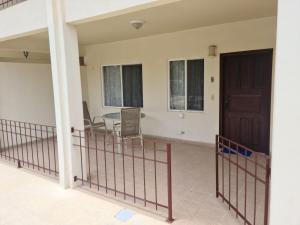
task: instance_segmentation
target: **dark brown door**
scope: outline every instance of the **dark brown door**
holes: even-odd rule
[[[248,147],[258,152],[269,154],[270,130],[271,84],[272,82],[272,49],[262,50],[221,54],[221,98],[220,131],[221,135]]]

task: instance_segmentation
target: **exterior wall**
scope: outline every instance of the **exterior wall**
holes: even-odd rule
[[[19,36],[36,32],[43,30],[47,28],[46,11],[46,0],[29,0],[18,4],[1,11],[0,16],[0,21],[2,21],[0,24],[0,41],[2,41]]]
[[[35,64],[13,63],[8,63],[0,62],[0,119],[8,119],[20,121],[51,125],[55,125],[54,103],[53,98],[53,93],[51,75],[51,68],[49,64]]]
[[[214,44],[218,45],[218,51],[222,53],[258,49],[271,48],[275,48],[276,20],[274,17],[261,19],[214,26],[143,38],[99,45],[86,46],[85,51],[86,60],[87,65],[89,105],[92,116],[120,110],[113,107],[103,107],[102,88],[100,71],[101,65],[113,64],[142,63],[143,67],[144,112],[146,113],[146,118],[142,120],[143,133],[151,135],[182,139],[209,143],[213,143],[219,128],[219,57],[211,58],[207,57],[209,45]],[[184,112],[184,119],[180,118],[179,112],[168,112],[168,59],[191,58],[194,57],[205,58],[205,107],[204,112]],[[215,77],[215,82],[211,84],[210,79],[211,75]],[[183,135],[178,134],[181,131],[185,131]]]
[[[102,17],[110,13],[114,15],[118,11],[126,10],[127,13],[129,8],[142,6],[148,3],[153,5],[162,4],[166,2],[172,2],[175,0],[163,0],[159,1],[155,0],[108,0],[110,1],[104,0],[84,0],[84,4],[82,0],[65,0],[65,10],[66,22],[78,23],[83,21],[92,20],[96,17]]]

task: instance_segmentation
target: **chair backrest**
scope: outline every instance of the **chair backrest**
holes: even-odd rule
[[[87,103],[86,101],[83,101],[83,107],[84,121],[84,125],[89,125],[89,122],[88,124],[87,120],[91,121],[91,119],[88,108]]]
[[[141,111],[140,108],[128,108],[124,109],[121,109],[121,137],[132,137],[139,136],[141,131],[140,126],[141,115]]]

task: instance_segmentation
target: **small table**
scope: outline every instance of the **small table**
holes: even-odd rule
[[[102,118],[105,119],[116,120],[120,121],[121,119],[121,113],[119,112],[116,112],[112,113],[108,113],[103,115]],[[145,118],[147,116],[143,113],[141,113],[141,118]]]

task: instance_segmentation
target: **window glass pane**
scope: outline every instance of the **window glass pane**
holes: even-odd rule
[[[179,61],[174,61],[170,62],[170,109],[177,110],[185,110],[185,62],[186,61],[183,60]]]
[[[189,110],[193,110],[202,111],[204,108],[204,62],[203,58],[198,60],[188,60],[187,63],[187,109]]]
[[[104,87],[104,96],[105,106],[116,106],[121,107],[122,105],[121,85],[120,68],[120,66],[107,66],[103,67],[103,77],[104,83],[103,81]]]
[[[142,65],[123,65],[122,68],[123,89],[123,102],[125,107],[143,107],[143,92],[142,71]]]

